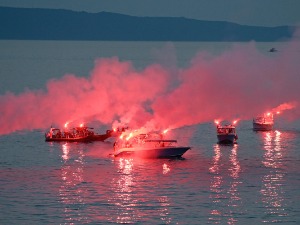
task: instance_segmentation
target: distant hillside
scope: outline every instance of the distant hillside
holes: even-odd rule
[[[253,40],[258,41],[279,41],[291,38],[294,27],[287,26],[269,27],[247,26],[226,22],[217,22],[196,20],[192,19],[167,17],[137,17],[113,13],[103,12],[98,13],[76,12],[68,10],[21,8],[0,7],[0,39],[27,40],[100,40],[123,41],[249,41]]]

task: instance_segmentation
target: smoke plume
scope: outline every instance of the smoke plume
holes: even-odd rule
[[[299,101],[300,71],[299,55],[300,42],[293,41],[283,44],[281,49],[277,52],[267,54],[259,51],[254,42],[234,45],[228,50],[217,56],[206,52],[200,52],[193,58],[188,66],[181,68],[157,64],[150,65],[142,70],[135,69],[130,61],[120,61],[117,57],[99,59],[95,61],[95,67],[89,76],[83,78],[68,73],[60,79],[54,79],[47,82],[45,89],[27,91],[18,95],[10,93],[0,96],[0,134],[7,134],[19,130],[46,129],[52,124],[61,127],[67,122],[87,123],[91,121],[98,121],[103,124],[113,126],[127,125],[133,128],[146,127],[154,129],[176,128],[211,121],[215,119],[234,119],[247,120],[268,110],[293,110],[294,119],[300,119]]]

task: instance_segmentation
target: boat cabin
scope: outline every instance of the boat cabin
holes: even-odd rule
[[[228,125],[224,126],[218,125],[217,128],[217,133],[220,134],[234,134],[236,133],[235,126],[231,125]]]

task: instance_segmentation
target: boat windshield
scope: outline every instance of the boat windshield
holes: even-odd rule
[[[220,134],[229,134],[233,133],[234,135],[235,131],[235,127],[231,126],[228,126],[224,127],[217,127],[217,133]]]
[[[130,139],[121,139],[114,143],[115,148],[125,148],[144,147],[146,148],[151,147],[165,147],[176,146],[177,144],[177,140],[173,140],[163,139],[160,137],[155,135],[141,134],[142,135],[138,135]]]
[[[273,118],[269,117],[256,117],[253,121],[257,123],[272,123],[273,122]]]

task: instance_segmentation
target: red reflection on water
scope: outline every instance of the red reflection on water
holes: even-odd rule
[[[231,171],[231,177],[235,179],[237,179],[239,176],[240,171],[241,173],[241,168],[240,164],[238,160],[237,153],[237,145],[234,145],[234,146],[231,151],[230,158],[231,165],[232,165],[229,170]]]
[[[157,180],[157,174],[161,173],[162,175],[166,175],[171,171],[171,167],[168,162],[162,161],[142,159],[140,158],[116,158],[115,160],[118,171],[118,175],[115,174],[111,182],[111,188],[112,194],[109,200],[110,204],[113,204],[114,211],[108,220],[112,222],[130,224],[143,221],[151,215],[159,215],[160,219],[164,224],[168,224],[172,222],[172,218],[169,216],[170,200],[169,196],[162,195],[155,190],[159,184]],[[148,166],[150,162],[152,166]],[[147,210],[143,209],[147,208]],[[148,222],[148,220],[144,222]]]
[[[170,172],[170,170],[171,170],[169,165],[165,163],[164,163],[162,167],[163,167],[163,174],[166,174]]]
[[[209,169],[210,173],[212,174],[210,188],[211,193],[210,198],[212,202],[212,208],[209,219],[209,223],[218,224],[220,223],[235,224],[238,222],[237,218],[234,216],[238,214],[238,208],[241,203],[240,193],[239,192],[238,187],[241,182],[239,179],[239,175],[241,171],[241,167],[239,162],[237,153],[238,145],[228,146],[222,146],[218,144],[214,146],[214,150],[215,154],[212,161],[212,165]],[[229,149],[230,151],[228,158],[226,157]]]
[[[118,181],[118,187],[119,187],[121,192],[119,193],[118,193],[122,199],[127,199],[128,195],[123,193],[129,193],[132,191],[131,189],[134,183],[132,172],[133,168],[133,159],[126,159],[120,158],[119,163],[119,170],[123,175]]]
[[[79,185],[84,181],[83,177],[84,165],[84,156],[83,151],[77,152],[76,157],[73,162],[69,162],[70,158],[70,143],[66,143],[62,145],[62,153],[63,164],[61,168],[61,181],[62,179],[61,185],[59,188],[59,194],[60,202],[64,205],[63,210],[64,210],[63,214],[66,223],[74,224],[79,223],[85,223],[89,222],[89,218],[85,217],[80,209],[84,207],[85,203],[85,198],[87,190],[83,188]]]
[[[262,197],[262,202],[266,210],[265,214],[271,218],[265,218],[262,222],[268,223],[273,222],[283,222],[282,217],[287,216],[287,212],[285,211],[284,198],[284,189],[285,177],[283,160],[282,137],[282,132],[275,130],[277,131],[263,133],[264,137],[264,155],[262,163],[265,167],[271,169],[267,174],[263,176],[262,181],[262,187],[261,191]]]
[[[264,160],[261,162],[265,165],[264,166],[272,168],[282,168],[282,160],[281,141],[281,132],[280,132],[276,130],[275,132],[268,132],[264,134],[264,149],[266,150],[264,154]]]
[[[116,198],[122,200],[122,202],[120,202],[116,203],[116,206],[120,208],[119,212],[117,216],[116,221],[118,223],[134,223],[137,218],[134,217],[139,217],[139,212],[137,212],[137,207],[136,207],[138,203],[136,199],[135,200],[131,193],[134,191],[132,189],[135,184],[134,182],[134,178],[132,173],[133,167],[133,159],[126,159],[120,158],[118,168],[119,166],[119,171],[122,175],[120,177],[116,182],[117,183],[118,191],[116,194]]]
[[[69,151],[70,147],[69,147],[68,143],[66,143],[62,145],[63,154],[62,157],[63,160],[66,161],[69,159]]]

